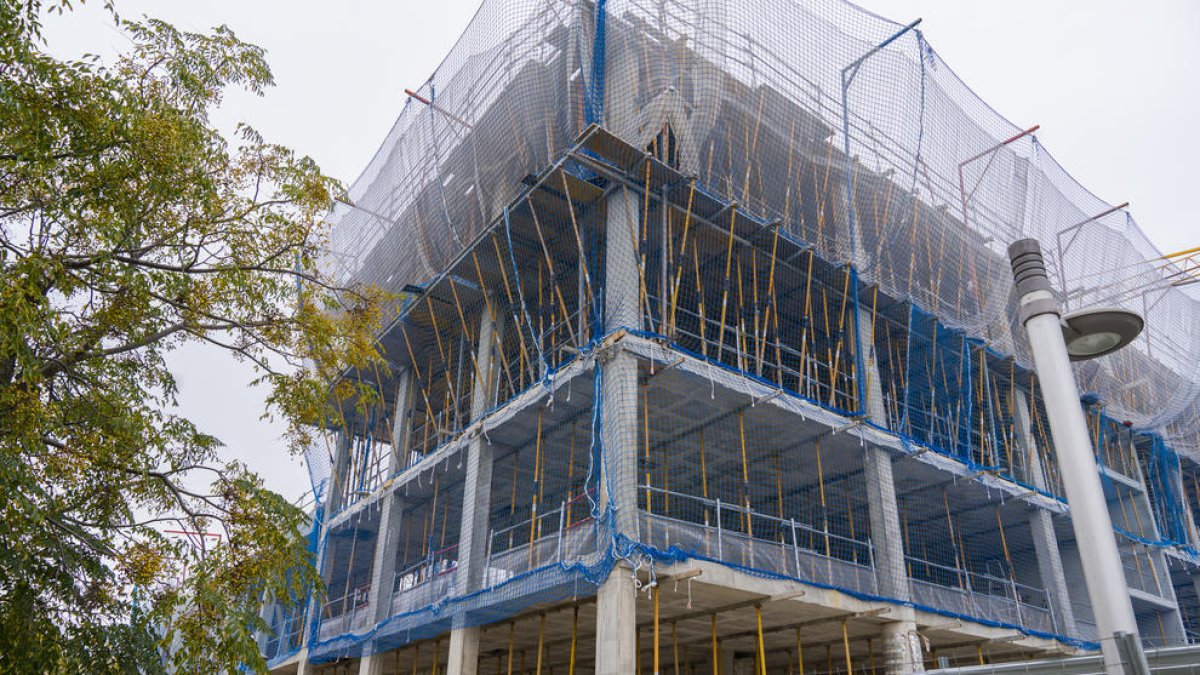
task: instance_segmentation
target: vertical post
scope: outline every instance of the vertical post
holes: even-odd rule
[[[801,579],[800,560],[796,523],[794,518],[790,520],[795,569],[796,569],[796,577]]]
[[[721,507],[721,501],[719,498],[715,500],[716,521],[717,531],[717,545],[718,559],[723,560],[722,530]]]
[[[1118,632],[1137,637],[1138,629],[1108,509],[1062,332],[1058,304],[1053,295],[1038,241],[1025,238],[1010,245],[1009,251],[1019,303],[1020,320],[1027,332],[1036,370],[1041,384],[1056,455],[1059,461],[1085,579],[1099,631],[1106,671],[1112,675],[1137,672],[1125,664],[1115,641]]]
[[[617,346],[602,358],[600,367],[602,444],[600,506],[610,529],[610,555],[615,555],[620,541],[636,532],[637,520],[636,470],[637,462],[637,363],[633,355]],[[604,281],[605,330],[609,332],[621,326],[637,326],[639,319],[637,240],[638,199],[634,192],[622,186],[608,195],[606,209],[606,259]],[[627,675],[636,669],[636,600],[631,568],[619,562],[597,593],[596,651],[596,675]]]
[[[492,448],[480,432],[470,440],[467,451],[458,556],[454,593],[461,596],[480,589],[486,579],[486,567],[490,543],[488,518],[491,507],[491,490],[494,455]],[[499,380],[499,374],[494,353],[495,334],[498,329],[493,303],[487,303],[481,312],[476,361],[477,374],[472,393],[471,411],[472,421],[477,420],[494,404]],[[459,615],[454,617],[450,638],[446,675],[475,675],[478,671],[480,628],[468,625],[465,616]]]
[[[392,490],[385,488],[385,492],[380,499],[381,512],[373,562],[368,609],[371,613],[370,626],[387,618],[390,614],[395,573],[396,553],[399,542],[395,525],[401,521],[402,499]],[[391,475],[403,467],[403,459],[407,454],[405,445],[408,438],[409,411],[404,402],[408,400],[411,383],[411,371],[404,369],[397,372],[395,416],[392,424],[391,451],[388,461],[387,474]],[[374,653],[374,646],[368,642],[367,655],[360,660],[359,675],[383,675],[385,654]]]

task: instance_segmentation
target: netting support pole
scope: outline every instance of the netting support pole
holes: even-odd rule
[[[487,561],[489,522],[494,451],[482,433],[470,439],[467,451],[460,530],[455,594],[460,596],[480,590],[483,584]],[[481,314],[476,355],[479,372],[472,391],[471,412],[472,420],[481,417],[495,402],[499,380],[498,363],[495,352],[502,326],[496,313],[485,309]],[[446,669],[447,675],[474,675],[478,672],[480,627],[466,625],[465,616],[454,616],[450,638]],[[495,303],[488,302],[485,307],[493,307]]]
[[[844,67],[840,72],[841,86],[841,97],[843,117],[843,147],[845,166],[844,177],[847,201],[846,215],[851,247],[849,262],[862,270],[865,266],[859,256],[862,246],[859,240],[853,200],[852,176],[853,160],[851,149],[848,97],[849,88],[865,61],[920,24],[922,19],[918,19],[907,25],[851,63]]]
[[[1043,508],[1032,509],[1029,519],[1030,528],[1042,584],[1048,595],[1053,622],[1057,633],[1067,635],[1074,634],[1077,629],[1062,562],[1061,553],[1051,514]],[[1037,456],[1035,439],[1033,433],[1029,403],[1023,392],[1015,395],[1014,422],[1017,427],[1016,442],[1019,450],[1023,456],[1031,458]],[[1041,461],[1027,461],[1028,473],[1025,478],[1033,487],[1044,490],[1048,488]]]
[[[390,490],[384,493],[380,500],[381,513],[373,560],[369,604],[373,622],[385,620],[390,615],[398,548],[401,544],[398,525],[402,522],[403,508],[402,497]],[[403,468],[403,459],[407,454],[408,427],[410,416],[406,404],[412,383],[410,370],[406,368],[395,371],[397,380],[395,414],[391,427],[391,450],[385,475],[392,476]],[[375,644],[369,642],[365,645],[359,668],[360,675],[382,675],[388,654],[376,652]]]
[[[624,537],[637,538],[637,363],[633,355],[616,345],[611,353],[601,357],[601,434],[600,509],[610,531],[598,530],[598,549],[616,557]],[[603,293],[605,332],[640,325],[638,258],[636,247],[639,211],[637,194],[625,188],[619,188],[607,195],[606,257]],[[600,675],[628,675],[636,670],[636,597],[631,569],[619,559],[597,594],[595,674]]]

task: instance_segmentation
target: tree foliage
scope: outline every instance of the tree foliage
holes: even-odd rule
[[[334,414],[329,382],[346,369],[379,363],[373,340],[384,299],[368,288],[337,288],[319,271],[324,216],[340,186],[309,160],[242,127],[232,144],[215,130],[208,117],[230,86],[261,93],[273,82],[263,51],[221,26],[206,34],[187,33],[159,20],[116,21],[133,46],[112,64],[93,58],[70,61],[49,56],[39,21],[46,12],[70,10],[66,0],[0,0],[0,672],[156,671],[165,657],[179,671],[215,672],[263,666],[253,639],[261,597],[300,598],[316,579],[301,534],[305,516],[239,464],[222,461],[221,442],[178,414],[169,352],[188,342],[209,344],[253,365],[297,448],[308,440],[304,430]],[[220,533],[221,543],[202,553],[161,532],[165,527]]]

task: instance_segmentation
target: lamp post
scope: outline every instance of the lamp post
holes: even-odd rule
[[[1092,310],[1063,318],[1051,289],[1039,243],[1034,239],[1022,239],[1011,244],[1008,251],[1019,300],[1019,319],[1027,331],[1036,371],[1041,385],[1056,457],[1059,463],[1084,576],[1099,633],[1105,669],[1111,675],[1130,675],[1146,672],[1128,587],[1098,471],[1070,361],[1097,357],[1123,347],[1135,338],[1142,328],[1142,318],[1123,310]]]

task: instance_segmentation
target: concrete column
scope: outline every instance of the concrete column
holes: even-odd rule
[[[904,542],[895,489],[891,451],[868,444],[863,457],[871,534],[872,552],[879,595],[907,602],[911,595],[906,567]],[[889,675],[912,673],[924,670],[920,639],[918,635],[914,612],[909,607],[897,606],[888,614],[894,621],[882,626],[884,671]],[[858,376],[865,379],[863,410],[868,421],[886,428],[888,423],[873,336],[871,314],[866,308],[858,307],[857,314],[859,340],[857,345],[864,371]]]
[[[1030,527],[1043,588],[1047,593],[1058,633],[1066,635],[1075,635],[1077,631],[1073,609],[1070,599],[1060,551],[1051,514],[1043,509],[1035,507],[1030,514]],[[1016,396],[1015,423],[1018,427],[1016,437],[1018,450],[1027,458],[1026,465],[1028,469],[1026,478],[1033,487],[1045,490],[1047,484],[1041,463],[1031,460],[1039,455],[1032,431],[1029,404],[1025,396]]]
[[[373,622],[383,621],[390,616],[398,545],[399,539],[395,531],[397,523],[401,521],[403,508],[402,499],[388,487],[384,487],[384,493],[380,498],[381,515],[373,563],[369,604]],[[398,372],[397,381],[395,412],[392,428],[391,449],[387,472],[390,477],[403,467],[411,415],[407,405],[411,383],[411,371],[406,369]],[[386,659],[384,654],[368,653],[361,658],[359,664],[359,675],[382,675]],[[375,644],[368,642],[365,646],[366,651],[373,652]]]
[[[491,509],[491,492],[494,457],[493,449],[480,432],[470,440],[467,452],[456,578],[455,594],[461,596],[479,590],[485,579],[489,516]],[[477,371],[472,396],[471,416],[473,421],[481,417],[494,405],[499,377],[494,356],[495,337],[497,330],[497,316],[485,308],[481,313],[480,328],[475,360]],[[455,616],[450,638],[446,675],[474,675],[478,672],[480,628],[465,625],[465,617]]]
[[[1151,593],[1171,603],[1175,608],[1161,613],[1161,621],[1154,621],[1140,633],[1145,636],[1157,636],[1167,644],[1176,645],[1186,643],[1186,635],[1170,575],[1165,553],[1161,547],[1143,547],[1153,567],[1151,574],[1155,581],[1156,588],[1152,588]],[[1131,507],[1139,510],[1142,515],[1141,522],[1150,524],[1147,538],[1153,540],[1161,540],[1161,532],[1150,500],[1144,471],[1139,462],[1134,462],[1135,477],[1142,489],[1133,496]]]
[[[336,433],[334,456],[331,469],[331,475],[326,490],[325,501],[326,507],[325,512],[327,517],[331,517],[341,509],[345,502],[346,483],[348,479],[346,475],[350,462],[350,453],[353,443],[353,436],[347,432],[345,426],[349,424],[350,420],[343,420],[343,427]]]
[[[622,351],[619,347],[602,359],[601,421],[603,438],[600,494],[601,508],[612,513],[613,541],[620,535],[635,539],[637,535],[636,466],[637,434],[637,363],[632,355]],[[605,331],[639,326],[637,254],[634,247],[637,236],[638,208],[636,194],[625,188],[619,188],[607,197],[606,262],[604,284]],[[631,571],[625,564],[618,564],[598,591],[596,637],[596,675],[626,675],[636,670],[636,598]]]

